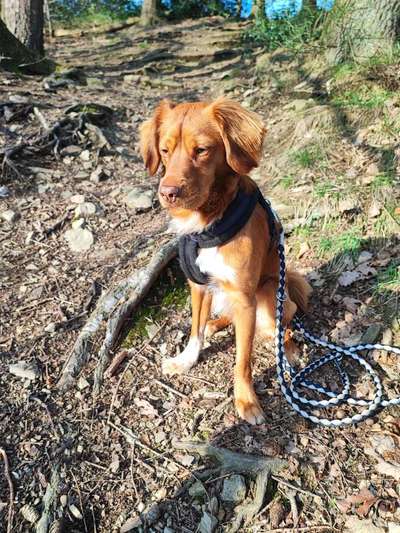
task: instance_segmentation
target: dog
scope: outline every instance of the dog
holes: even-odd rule
[[[256,183],[247,175],[260,163],[266,128],[257,114],[226,98],[208,102],[173,103],[165,100],[159,104],[151,118],[143,123],[140,129],[140,149],[147,171],[153,176],[161,168],[162,172],[158,193],[161,206],[167,209],[171,218],[171,226],[178,235],[197,235],[223,218],[239,191],[248,196],[258,191]],[[192,324],[189,342],[181,355],[163,361],[163,372],[170,375],[188,372],[197,362],[205,338],[233,323],[236,337],[236,357],[234,373],[234,401],[239,416],[250,424],[263,423],[264,415],[252,382],[252,349],[255,333],[269,339],[274,337],[276,292],[279,276],[279,260],[272,233],[279,222],[269,223],[264,209],[258,202],[244,226],[229,240],[221,245],[199,249],[195,266],[207,276],[208,283],[200,284],[189,280],[192,306]],[[284,302],[284,326],[289,325],[298,308],[304,312],[307,308],[311,287],[299,273],[289,270],[286,274],[286,298]],[[298,351],[289,328],[285,330],[285,347],[287,355],[294,358]],[[210,319],[210,311],[217,312],[218,318]]]

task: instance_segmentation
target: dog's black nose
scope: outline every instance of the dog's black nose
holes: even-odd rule
[[[162,197],[163,196],[168,201],[173,203],[181,194],[182,189],[180,187],[172,186],[168,186],[162,185],[164,186],[161,186],[159,191]]]

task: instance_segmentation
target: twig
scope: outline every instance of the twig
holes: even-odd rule
[[[157,379],[156,379],[151,380],[155,383],[156,383],[165,389],[174,394],[182,398],[188,398],[188,395],[176,390],[168,385]]]
[[[2,456],[4,463],[4,471],[6,479],[8,483],[9,489],[9,505],[8,514],[7,529],[7,533],[12,533],[13,521],[13,516],[14,494],[14,488],[10,473],[9,463],[7,455],[4,449],[0,447],[0,455]]]
[[[107,423],[109,423],[111,418],[113,408],[118,392],[121,383],[128,369],[135,359],[131,357],[123,372],[122,372],[115,389],[112,398],[107,419]],[[164,327],[166,321],[164,321],[151,338],[135,353],[135,357],[139,356],[143,352],[147,345],[149,345],[152,341],[158,334],[160,330]]]
[[[105,377],[112,377],[116,372],[119,367],[124,360],[129,356],[130,350],[126,349],[125,350],[121,350],[115,355],[110,364],[106,370],[104,374]]]
[[[304,489],[281,478],[279,476],[271,475],[271,478],[278,482],[278,483],[283,485],[293,490],[315,498],[323,498],[323,497],[319,495]]]

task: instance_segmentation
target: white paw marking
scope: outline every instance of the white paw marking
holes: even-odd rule
[[[187,373],[196,363],[199,357],[201,348],[202,348],[203,341],[197,337],[191,337],[188,344],[183,352],[182,352],[176,357],[167,359],[162,362],[162,370],[164,374],[168,374],[170,375]]]

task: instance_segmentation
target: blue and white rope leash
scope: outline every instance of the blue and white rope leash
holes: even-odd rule
[[[290,406],[301,416],[315,423],[328,427],[339,427],[358,423],[370,417],[378,409],[392,405],[400,405],[400,397],[388,400],[384,398],[382,385],[379,376],[369,363],[356,353],[365,350],[382,350],[400,355],[400,347],[378,344],[361,344],[349,347],[341,347],[318,338],[306,331],[304,327],[298,319],[294,319],[292,323],[294,330],[298,332],[306,339],[317,345],[329,348],[329,352],[297,373],[290,365],[285,354],[284,345],[283,307],[286,296],[285,283],[286,265],[285,267],[284,233],[281,223],[280,225],[278,246],[279,264],[279,282],[277,292],[276,321],[276,341],[275,345],[277,372],[277,378],[282,392]],[[350,396],[350,380],[348,375],[342,367],[342,360],[347,357],[351,358],[364,368],[371,378],[375,389],[373,400],[356,399]],[[328,363],[333,363],[344,389],[339,393],[333,392],[317,383],[306,380],[308,376]],[[339,419],[328,419],[313,414],[314,409],[336,407],[343,404],[353,406],[361,406],[366,408],[352,416]],[[299,393],[298,388],[306,388],[324,395],[329,399],[321,400],[308,399]],[[279,223],[279,219],[274,211],[275,218]]]

